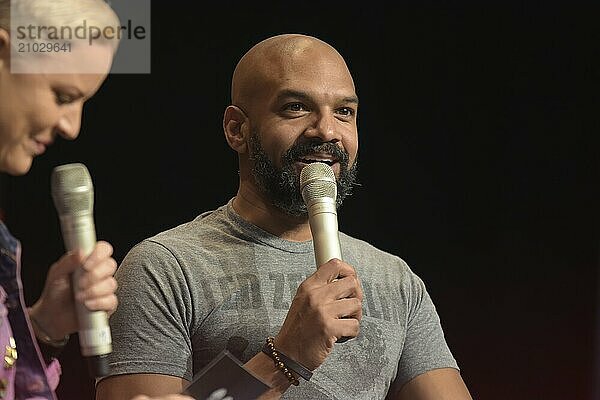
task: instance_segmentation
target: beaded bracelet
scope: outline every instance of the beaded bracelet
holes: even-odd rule
[[[312,376],[312,372],[302,365],[294,361],[283,353],[275,349],[273,337],[268,337],[262,351],[274,360],[275,366],[282,371],[282,372],[294,386],[298,386],[300,381],[291,373],[294,372],[308,382]]]

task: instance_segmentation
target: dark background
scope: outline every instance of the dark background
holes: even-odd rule
[[[223,139],[221,123],[223,109],[228,104],[230,76],[239,57],[256,42],[277,33],[296,32],[315,35],[335,46],[346,58],[355,80],[360,101],[360,185],[339,214],[341,229],[403,257],[424,280],[441,316],[446,336],[474,399],[600,399],[599,372],[594,363],[599,352],[597,323],[600,246],[599,218],[598,93],[600,36],[598,8],[583,2],[554,7],[546,3],[485,5],[417,2],[394,6],[376,2],[292,2],[244,4],[227,0],[202,10],[182,2],[152,2],[152,73],[148,75],[112,75],[85,109],[81,136],[73,143],[58,141],[24,178],[2,177],[4,208],[11,231],[22,240],[26,297],[31,304],[39,295],[48,265],[63,253],[60,230],[49,192],[51,168],[67,162],[84,162],[92,174],[96,192],[96,226],[99,238],[112,242],[118,263],[136,242],[222,204],[235,194],[237,183],[237,157]],[[93,386],[78,355],[78,341],[72,340],[62,355],[63,377],[59,392],[62,400],[91,399]]]

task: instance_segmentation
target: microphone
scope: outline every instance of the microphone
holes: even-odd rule
[[[59,166],[53,169],[51,180],[51,189],[53,200],[59,216],[64,243],[67,251],[82,250],[85,256],[89,256],[96,244],[96,236],[93,215],[93,187],[90,175],[85,165],[78,163]],[[108,323],[108,317],[106,311],[90,311],[82,304],[76,301],[75,303],[79,328],[78,330],[81,353],[87,361],[90,375],[94,378],[109,375],[108,354],[112,352],[111,332]],[[79,276],[84,273],[82,268],[78,268],[72,275],[72,285],[74,289]]]
[[[315,258],[317,268],[323,264],[334,258],[342,259],[339,241],[336,203],[337,191],[337,186],[334,172],[329,165],[321,162],[315,162],[309,164],[302,169],[300,176],[300,187],[303,199],[307,207],[309,216],[309,223],[312,235]],[[335,342],[340,343],[346,342],[351,337],[341,337]]]
[[[302,169],[300,176],[300,187],[303,199],[307,207],[309,216],[309,223],[313,239],[313,244],[317,268],[323,264],[334,258],[342,259],[338,233],[337,211],[336,206],[337,186],[334,173],[330,166],[321,162],[317,162],[309,164]]]

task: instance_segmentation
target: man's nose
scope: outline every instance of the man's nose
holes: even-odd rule
[[[315,120],[311,127],[306,130],[305,135],[306,136],[311,139],[318,139],[323,142],[337,142],[341,140],[341,138],[335,117],[331,111],[324,111],[315,115]]]

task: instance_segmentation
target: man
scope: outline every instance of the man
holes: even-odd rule
[[[268,398],[311,399],[471,399],[445,342],[437,314],[421,280],[413,274],[403,260],[341,233],[340,240],[344,261],[333,259],[315,269],[310,227],[299,189],[299,173],[306,164],[316,161],[330,163],[338,181],[338,205],[349,192],[356,176],[358,100],[351,75],[341,55],[327,43],[302,35],[280,35],[262,41],[246,53],[236,67],[232,81],[232,104],[225,110],[223,126],[227,143],[238,153],[240,182],[236,197],[217,210],[202,214],[191,222],[148,239],[132,249],[117,272],[121,306],[112,317],[114,348],[111,365],[114,375],[98,383],[97,400],[116,400],[140,393],[154,395],[177,392],[220,351],[227,348],[273,388]],[[262,348],[266,338],[274,335],[273,348],[287,357],[281,367],[276,365]],[[315,373],[308,382],[298,376],[303,367]],[[335,342],[342,337],[355,338],[339,344]]]

